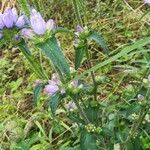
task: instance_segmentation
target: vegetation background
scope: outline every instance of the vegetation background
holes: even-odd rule
[[[75,125],[64,115],[65,112],[60,108],[58,111],[58,118],[53,120],[47,106],[46,95],[42,94],[38,105],[34,108],[32,101],[34,82],[37,78],[30,68],[29,64],[24,58],[17,48],[7,49],[0,49],[0,150],[18,150],[20,146],[22,150],[47,150],[45,149],[75,150],[79,150],[78,139],[79,135]],[[137,40],[150,35],[150,19],[149,6],[144,4],[142,0],[79,0],[79,9],[85,24],[88,28],[96,31],[102,34],[109,45],[110,53],[117,53],[121,47],[123,47],[127,44],[133,43]],[[122,95],[129,99],[138,92],[138,87],[142,84],[142,80],[147,72],[147,68],[149,67],[149,52],[147,55],[143,55],[139,54],[132,55],[121,59],[114,63],[101,68],[97,73],[97,78],[100,77],[101,83],[98,96],[100,101],[105,101],[109,100],[113,101],[110,110],[113,109],[116,113],[119,109],[119,105],[123,105],[126,103],[125,99],[118,99]],[[73,5],[71,0],[28,0],[30,6],[40,11],[45,19],[52,18],[56,21],[57,25],[63,27],[70,29],[74,31],[78,23],[76,19]],[[73,42],[72,36],[62,35],[57,37],[59,38],[65,53],[71,65],[73,66],[74,57]],[[90,48],[93,65],[103,61],[106,57],[102,52],[102,48],[97,47],[96,43],[92,43]],[[20,1],[12,0],[1,0],[0,7],[2,12],[6,6],[16,6],[18,10],[22,11],[22,5],[20,5]],[[36,55],[40,60],[49,75],[52,73],[52,69],[48,69],[50,65],[45,57],[41,58],[41,54],[33,48]],[[146,150],[150,148],[149,135],[145,130],[147,136],[143,140],[143,144]],[[82,66],[80,71],[83,72],[86,68],[86,61]],[[150,49],[150,45],[148,45],[141,50],[145,51]],[[149,126],[147,122],[145,126]],[[113,150],[113,145],[111,147]]]

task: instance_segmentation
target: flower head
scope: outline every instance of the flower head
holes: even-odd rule
[[[44,91],[44,92],[48,94],[48,96],[52,96],[54,94],[59,91],[59,89],[58,85],[54,82],[50,80],[48,85],[45,86]]]
[[[46,31],[46,23],[39,12],[38,12],[34,9],[33,9],[31,14],[30,19],[31,26],[35,33],[39,35],[43,35]]]

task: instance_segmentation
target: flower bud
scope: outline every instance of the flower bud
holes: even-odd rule
[[[52,96],[54,94],[59,91],[59,89],[58,85],[54,82],[50,80],[48,85],[45,86],[44,91],[44,92],[48,94],[48,96]]]
[[[145,99],[143,95],[142,94],[138,94],[137,98],[139,99],[137,100],[144,100]]]
[[[43,35],[46,31],[46,24],[40,13],[33,9],[31,14],[30,19],[31,26],[35,33],[39,35]]]
[[[78,24],[76,29],[78,33],[84,32],[84,29],[79,25]]]
[[[53,19],[49,19],[46,24],[46,29],[49,30],[54,30],[56,27],[56,25]]]
[[[32,30],[30,29],[25,28],[21,30],[21,35],[28,39],[32,39],[34,35]]]
[[[7,28],[12,28],[14,24],[14,20],[13,15],[11,8],[7,8],[4,12],[3,17],[3,22]]]
[[[24,27],[26,23],[26,19],[24,15],[23,15],[19,17],[15,25],[19,28],[23,28]]]

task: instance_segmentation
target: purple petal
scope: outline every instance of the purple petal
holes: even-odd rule
[[[46,23],[42,17],[40,13],[35,10],[32,10],[31,17],[30,15],[30,20],[31,26],[35,33],[39,35],[43,35],[46,31]]]
[[[74,87],[77,88],[78,86],[78,80],[73,80],[73,82],[72,82]]]
[[[77,29],[76,29],[78,33],[80,33],[84,31],[84,29],[79,25],[77,25]]]
[[[32,30],[30,29],[25,28],[21,30],[21,35],[25,37],[25,38],[32,39],[34,35]]]
[[[46,29],[48,30],[52,30],[56,28],[56,25],[53,19],[49,19],[47,23],[46,24]]]
[[[44,92],[48,94],[48,96],[52,96],[54,94],[58,91],[59,91],[59,87],[55,84],[49,84],[45,86],[44,91]]]
[[[12,8],[13,19],[14,23],[16,23],[18,19],[18,16],[16,8]]]
[[[145,5],[146,4],[150,4],[150,0],[144,0]]]
[[[23,15],[19,17],[16,23],[16,26],[19,28],[23,28],[24,27],[26,23],[26,19],[24,15]]]
[[[13,15],[11,8],[7,8],[4,12],[3,17],[3,22],[7,28],[12,28],[14,24]]]
[[[3,29],[5,25],[4,25],[3,21],[2,17],[3,19],[3,15],[4,14],[0,13],[0,29]]]

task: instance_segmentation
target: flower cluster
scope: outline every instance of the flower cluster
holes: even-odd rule
[[[27,19],[26,19],[25,15],[18,16],[18,14],[16,8],[11,8],[13,9],[9,8],[6,8],[4,12],[5,13],[0,13],[0,30],[4,29],[5,28],[12,29],[10,28],[16,27],[20,29],[24,27],[27,23]],[[4,34],[0,33],[0,39],[4,36],[2,35]]]
[[[64,94],[65,92],[66,91],[62,88],[61,87],[61,82],[57,74],[54,73],[52,76],[52,79],[47,82],[49,83],[45,86],[44,91],[44,92],[48,94],[48,96],[52,96],[53,95],[57,92],[61,92],[59,93]]]
[[[30,39],[33,38],[34,34],[34,33],[38,35],[43,35],[48,31],[54,30],[56,27],[56,25],[53,19],[49,19],[46,23],[45,21],[42,17],[41,14],[34,9],[31,12],[30,19],[29,23],[31,28],[24,28],[21,32],[21,34],[25,37]]]

